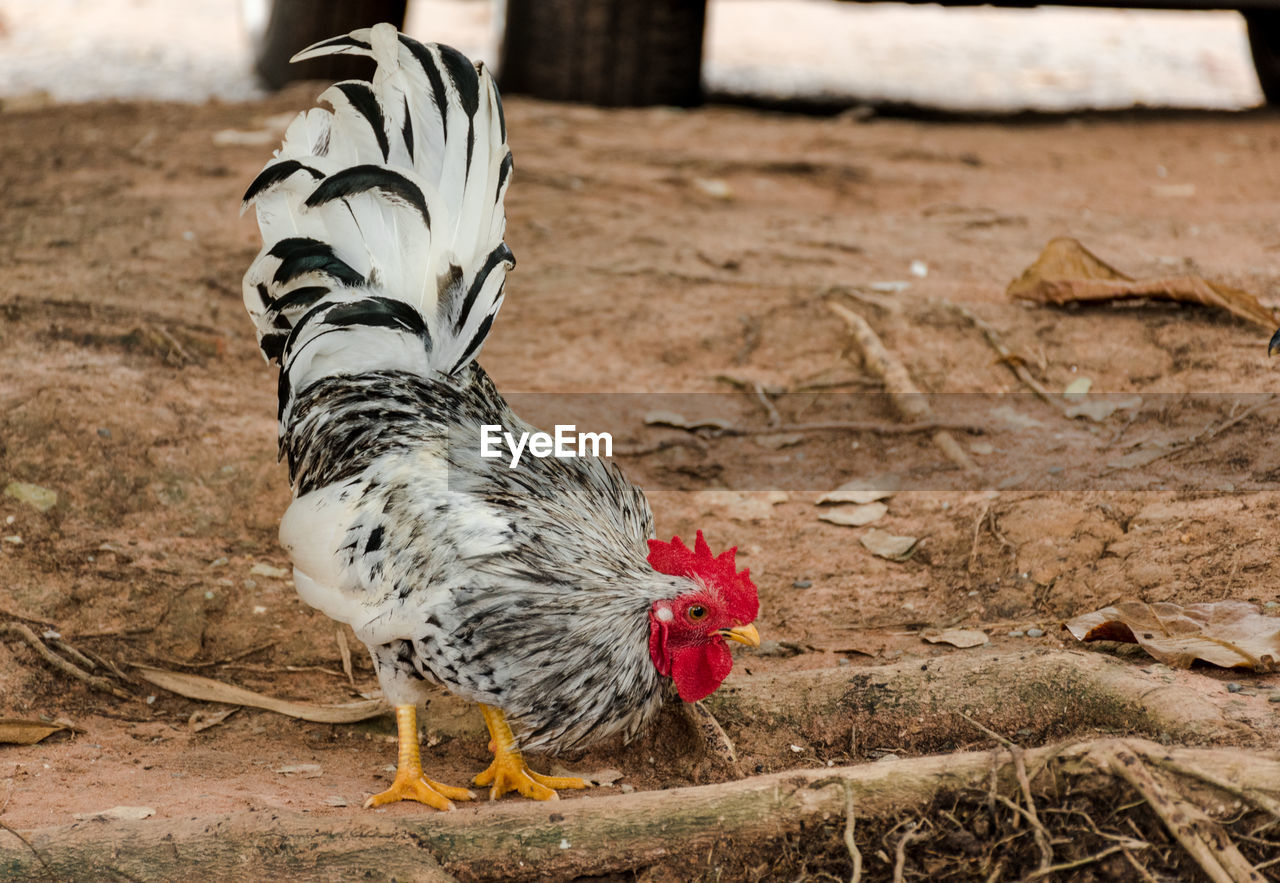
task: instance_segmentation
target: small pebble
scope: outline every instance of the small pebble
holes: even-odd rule
[[[97,434],[102,438],[107,439],[111,439],[111,431],[107,428],[103,427],[97,429]]]
[[[1280,703],[1280,692],[1274,692],[1268,697],[1268,701],[1274,703]]]
[[[839,657],[837,660],[837,666],[846,666],[850,665],[850,661],[844,657]]]
[[[635,789],[633,785],[624,783],[619,786],[620,793],[628,794],[634,792]]]
[[[1242,688],[1241,684],[1234,682],[1229,682],[1227,685],[1228,692],[1233,693],[1239,693]]]
[[[811,587],[813,583],[808,579],[801,579],[793,582],[793,588],[800,589],[807,589]]]
[[[1041,629],[1032,627],[1026,631],[1026,636],[1033,638],[1037,638],[1042,636],[1046,633]]]
[[[1007,636],[1013,638],[1020,638],[1025,636],[1025,632],[1021,630],[1012,630],[1007,633]]]

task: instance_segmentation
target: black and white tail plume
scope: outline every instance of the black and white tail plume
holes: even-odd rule
[[[315,44],[294,57],[293,62],[336,53],[371,56],[378,66],[372,80],[336,83],[319,97],[333,109],[314,108],[299,115],[288,128],[282,146],[245,192],[244,207],[255,206],[264,244],[243,280],[244,299],[265,357],[280,362],[280,433],[287,432],[292,401],[304,388],[328,376],[382,371],[409,371],[426,376],[456,373],[476,357],[502,301],[505,273],[515,262],[503,239],[505,224],[503,201],[512,167],[499,95],[488,71],[448,46],[418,43],[385,23]]]

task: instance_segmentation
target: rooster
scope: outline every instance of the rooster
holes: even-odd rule
[[[516,437],[533,429],[512,412],[476,359],[503,300],[505,274],[515,263],[506,244],[503,202],[513,168],[499,96],[489,72],[448,46],[416,42],[385,23],[315,44],[293,60],[338,53],[370,56],[377,65],[372,81],[341,81],[319,97],[330,106],[301,113],[243,199],[256,210],[264,246],[244,276],[244,297],[263,355],[279,363],[279,445],[295,494],[279,528],[301,598],[354,631],[368,647],[384,695],[395,708],[400,753],[394,782],[365,806],[412,799],[444,811],[475,794],[425,777],[418,744],[417,709],[435,684],[478,704],[491,736],[492,764],[473,780],[495,799],[511,791],[539,800],[558,798],[557,789],[586,787],[581,778],[540,776],[525,764],[524,750],[560,750],[639,733],[661,704],[668,681],[687,703],[716,690],[733,666],[726,640],[756,646],[757,590],[730,550],[715,556],[699,531],[692,549],[679,539],[656,541],[647,499],[613,464],[595,457],[527,460],[518,468],[480,455],[481,427],[499,425]]]

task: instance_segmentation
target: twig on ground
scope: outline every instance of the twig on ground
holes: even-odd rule
[[[46,637],[49,646],[65,655],[70,657],[72,661],[85,669],[91,671],[98,668],[98,664],[74,647],[59,638]]]
[[[753,383],[753,391],[757,399],[765,411],[767,416],[767,422],[772,428],[782,423],[782,419],[777,409],[765,391],[762,384],[757,381]]]
[[[895,850],[895,862],[893,876],[893,883],[903,883],[904,877],[906,856],[905,851],[907,846],[912,842],[925,839],[925,834],[918,832],[920,822],[916,821],[911,823],[897,843]]]
[[[855,816],[854,796],[852,784],[846,780],[843,784],[845,795],[846,818],[843,839],[852,861],[852,870],[849,883],[860,883],[862,874],[862,855],[854,840]]]
[[[1102,757],[1110,771],[1124,779],[1143,797],[1167,829],[1214,883],[1263,883],[1263,876],[1256,872],[1240,852],[1225,830],[1199,808],[1183,798],[1167,785],[1160,781],[1144,761],[1145,752],[1139,753],[1125,746],[1107,750]]]
[[[1158,461],[1182,455],[1211,440],[1223,432],[1239,424],[1275,401],[1276,395],[1269,395],[1262,401],[1231,417],[1217,427],[1211,423],[1199,432],[1173,445],[1168,449],[1144,461],[1144,467]],[[1117,471],[1114,467],[1107,471]]]
[[[1156,879],[1133,855],[1128,848],[1122,848],[1122,853],[1130,865],[1139,875],[1143,879],[1144,883],[1159,883]]]
[[[1004,343],[994,328],[967,308],[951,301],[943,300],[939,302],[954,312],[981,332],[988,345],[997,353],[1000,362],[1010,369],[1020,382],[1040,398],[1061,412],[1065,412],[1067,405],[1062,399],[1054,395],[1029,373],[1023,358],[1013,353]]]
[[[136,683],[134,679],[131,677],[112,661],[95,652],[88,650],[82,650],[81,653],[86,656],[100,666],[108,670],[120,680],[130,684]]]
[[[0,624],[0,637],[8,634],[20,638],[29,645],[52,667],[63,674],[80,681],[95,689],[105,692],[123,700],[134,700],[138,698],[121,689],[105,678],[91,674],[59,656],[47,647],[35,633],[25,625],[13,622]]]
[[[979,543],[979,539],[981,527],[988,517],[991,506],[991,501],[986,501],[983,506],[973,525],[971,547],[968,559],[967,572],[970,574],[974,574]]]
[[[1026,816],[1032,827],[1037,846],[1041,854],[1039,872],[1045,871],[1053,862],[1053,854],[1049,836],[1038,816],[1030,785],[1022,748],[1010,740],[983,725],[961,711],[959,715],[976,728],[1003,744],[1012,756],[1015,772],[1026,807]],[[1000,795],[995,796],[1008,800]]]
[[[782,434],[794,432],[842,431],[853,432],[865,432],[881,435],[901,435],[928,432],[945,432],[949,430],[981,434],[983,427],[975,424],[930,420],[890,424],[868,421],[833,421],[781,424],[764,427],[726,427],[709,431],[713,437],[768,434]]]
[[[52,870],[49,866],[44,857],[29,840],[18,831],[7,824],[0,820],[0,828],[10,833],[25,845],[37,859],[44,870],[46,876],[56,879],[53,874]]]
[[[934,420],[934,415],[926,397],[913,381],[904,365],[886,347],[864,318],[840,304],[829,301],[827,307],[846,323],[861,351],[867,368],[881,378],[899,416],[905,421],[919,423]],[[933,434],[933,442],[952,462],[965,471],[974,474],[979,472],[978,467],[949,432],[943,428]]]
[[[229,665],[268,649],[273,648],[278,642],[273,640],[218,659],[196,662],[176,660],[150,653],[146,654],[151,659],[162,662],[167,665],[180,668],[199,669]]]
[[[1232,417],[1216,427],[1211,425],[1155,459],[1161,459],[1179,455],[1199,445],[1212,439],[1228,429],[1232,428],[1250,417],[1263,408],[1273,403],[1276,398],[1274,394],[1268,396],[1262,401]]]
[[[1123,845],[1114,845],[1095,854],[1071,861],[1056,864],[1033,872],[1023,879],[1024,883],[1046,877],[1059,872],[1070,870],[1097,862],[1125,849]]]
[[[139,627],[107,629],[93,632],[73,632],[67,636],[82,639],[113,637],[130,637],[154,632],[156,625]]]
[[[1126,421],[1112,436],[1102,447],[1103,450],[1110,448],[1116,444],[1127,431],[1137,420],[1142,412],[1140,408],[1136,408],[1131,411],[1129,418]]]
[[[20,620],[49,627],[56,627],[57,623],[55,621],[12,611],[6,608],[0,607],[0,616],[13,620]]]
[[[343,671],[346,675],[351,686],[355,688],[352,653],[346,637],[345,628],[342,623],[337,623],[335,627],[335,638],[339,652]]]
[[[160,341],[167,345],[178,358],[179,366],[196,363],[197,360],[193,358],[171,332],[159,324],[152,324],[147,326]]]
[[[751,392],[764,410],[768,424],[773,426],[782,422],[780,414],[765,390],[763,384],[756,380],[751,380],[727,374],[717,374],[715,379],[728,383],[741,390]]]
[[[315,672],[346,680],[346,674],[341,671],[319,665],[309,665],[305,666],[287,665],[275,666],[247,663],[224,663],[221,667],[229,671],[242,671],[257,674],[306,673]]]

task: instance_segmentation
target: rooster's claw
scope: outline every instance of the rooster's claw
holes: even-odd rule
[[[378,794],[369,797],[363,805],[366,809],[404,800],[413,800],[427,805],[441,811],[452,811],[454,807],[452,801],[463,801],[475,799],[475,794],[468,789],[445,785],[434,781],[422,775],[404,775],[398,774],[390,788]]]
[[[538,800],[558,800],[557,789],[584,789],[588,785],[583,779],[575,777],[556,777],[539,774],[529,769],[519,754],[498,754],[487,769],[475,777],[474,784],[480,787],[490,786],[490,800],[496,800],[513,790],[528,798]]]

